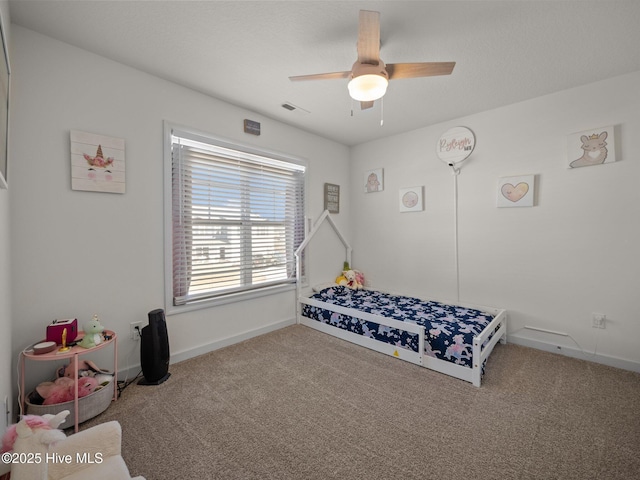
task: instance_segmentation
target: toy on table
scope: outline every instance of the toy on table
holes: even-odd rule
[[[78,346],[85,348],[92,348],[102,343],[102,333],[104,329],[99,320],[97,315],[94,315],[92,320],[88,322],[84,325],[84,336],[78,344]]]
[[[67,328],[64,328],[62,334],[61,339],[62,345],[60,349],[59,348],[59,352],[66,352],[70,350],[70,348],[67,344]]]

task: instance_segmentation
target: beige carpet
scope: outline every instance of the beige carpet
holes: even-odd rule
[[[171,366],[172,377],[161,386],[129,386],[118,401],[103,414],[84,424],[83,428],[115,418],[123,426],[123,454],[132,474],[143,475],[149,480],[182,479],[548,479],[640,479],[640,374],[630,372],[513,345],[498,345],[489,359],[482,388],[348,343],[303,326],[293,326]]]

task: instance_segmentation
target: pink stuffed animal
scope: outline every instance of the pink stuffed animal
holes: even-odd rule
[[[24,415],[19,423],[20,427],[16,424],[9,426],[2,438],[2,446],[1,453],[11,452],[14,448],[15,442],[19,435],[19,429],[24,427],[24,433],[28,430],[34,431],[39,430],[55,430],[62,424],[70,412],[66,410],[56,415],[46,414],[44,416],[30,415]],[[48,437],[54,440],[65,438],[64,434],[60,435],[57,433],[52,432]]]
[[[80,360],[78,364],[78,377],[90,376],[95,377],[99,375],[112,375],[109,371],[99,368],[93,361],[87,360]],[[76,361],[76,357],[67,365],[62,367],[57,370],[57,377],[65,377],[74,378],[74,362]]]
[[[66,377],[61,377],[52,382],[44,382],[37,386],[36,390],[41,397],[45,399],[42,405],[49,405],[63,403],[69,401],[74,400],[75,396],[75,389],[76,383],[73,379]],[[81,377],[78,381],[78,398],[88,395],[94,391],[98,385],[98,381],[92,377]]]
[[[21,480],[25,479],[34,480],[47,480],[48,476],[48,468],[46,457],[51,445],[66,438],[66,434],[57,428],[64,423],[66,417],[70,414],[69,410],[65,410],[55,415],[46,414],[41,417],[32,415],[24,416],[20,422],[8,428],[2,440],[2,453],[12,451],[21,458],[26,458],[26,461],[12,463],[10,475],[12,479]]]
[[[21,421],[25,423],[31,430],[40,429],[50,430],[52,428],[47,419],[40,416],[32,415],[24,415]],[[13,446],[17,437],[17,432],[16,428],[17,424],[9,426],[2,438],[2,446],[1,453],[9,452],[13,450]]]

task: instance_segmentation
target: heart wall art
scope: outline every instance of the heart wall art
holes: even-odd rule
[[[535,175],[524,175],[522,176],[503,177],[498,180],[497,203],[497,207],[530,207],[534,205],[534,197]]]

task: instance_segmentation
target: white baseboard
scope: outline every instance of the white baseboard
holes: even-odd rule
[[[590,361],[601,364],[622,369],[640,373],[640,363],[598,353],[594,354],[585,353],[581,350],[577,348],[540,341],[516,335],[508,335],[506,342],[533,348],[574,358]]]
[[[613,367],[640,373],[640,363],[602,354],[592,354],[584,353],[579,349],[532,339],[513,334],[507,336],[507,342],[548,352],[589,361]],[[170,362],[174,364],[204,354],[292,325],[296,323],[295,317],[252,330],[248,331],[207,344],[178,352],[172,352]],[[141,370],[140,363],[118,371],[118,379],[132,378]]]
[[[271,332],[295,324],[296,322],[295,318],[291,318],[262,327],[244,332],[236,335],[218,340],[214,342],[178,352],[171,352],[170,364],[178,363],[185,360],[196,357],[203,354],[241,342]]]
[[[117,378],[118,382],[125,381],[127,382],[135,378],[141,371],[141,366],[138,362],[138,364],[127,367],[129,368],[118,369],[118,374]]]
[[[170,358],[170,364],[174,364],[228,346],[295,324],[296,322],[295,318],[285,320],[236,335],[190,349],[186,349],[179,352],[172,352]],[[141,370],[141,363],[137,363],[123,368],[118,368],[118,381],[125,380],[132,380]]]

